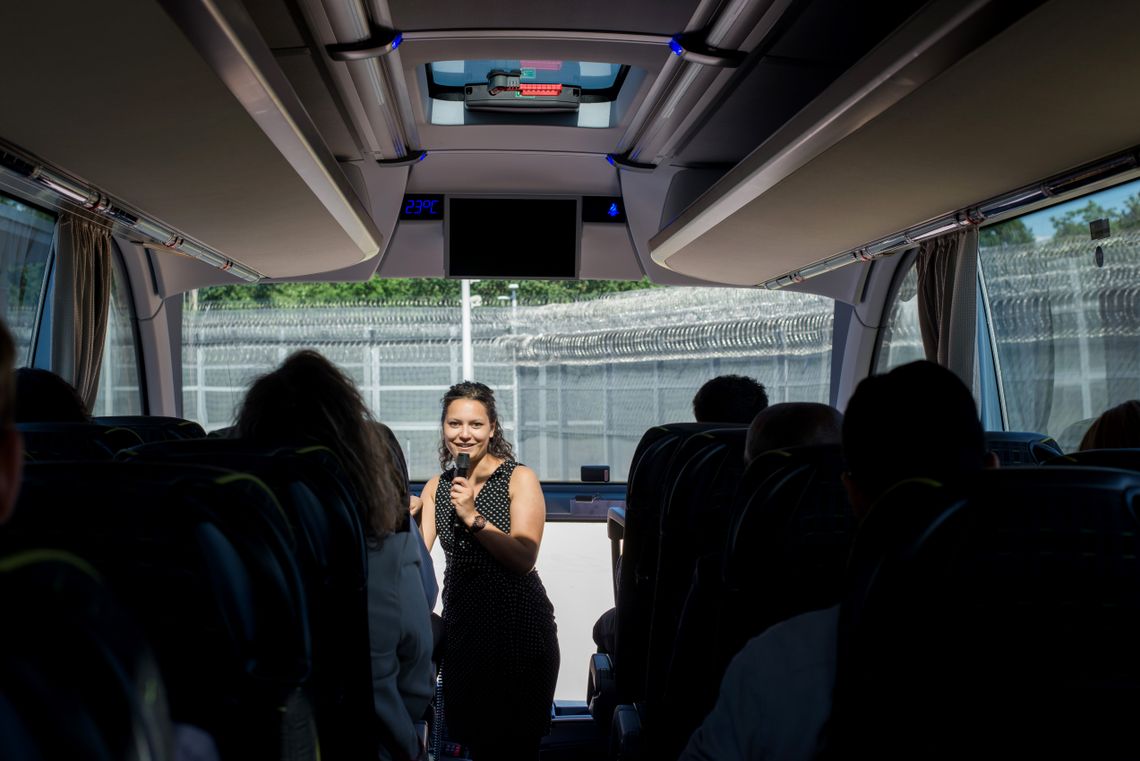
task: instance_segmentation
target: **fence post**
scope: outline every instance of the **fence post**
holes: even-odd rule
[[[206,404],[205,381],[205,373],[204,348],[200,346],[195,347],[196,379],[196,400],[197,416],[203,428],[207,428],[209,421]]]
[[[380,351],[379,347],[373,344],[368,344],[367,350],[370,367],[370,404],[373,414],[377,419],[381,419],[380,368]]]

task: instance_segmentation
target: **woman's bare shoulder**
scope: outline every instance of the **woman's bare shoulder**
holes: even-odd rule
[[[532,487],[541,490],[541,484],[534,470],[527,466],[518,463],[511,474],[510,481],[511,487],[529,488]]]

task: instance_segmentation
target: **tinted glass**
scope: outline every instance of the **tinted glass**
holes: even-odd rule
[[[879,334],[879,344],[872,373],[880,374],[907,363],[925,358],[918,319],[917,298],[917,271],[915,265],[911,264],[900,282],[886,320]]]
[[[48,272],[56,217],[51,214],[6,196],[0,195],[0,267],[3,271],[4,286],[0,291],[0,313],[12,333],[16,343],[16,361],[18,365],[31,364],[31,345],[39,302]]]
[[[1140,182],[1132,182],[985,228],[980,235],[980,268],[986,284],[997,358],[1009,429],[1043,432],[1055,437],[1066,450],[1074,449],[1093,419],[1107,408],[1140,396],[1140,217]],[[1108,237],[1093,240],[1089,228],[1103,225],[1102,219],[1108,222]]]
[[[710,377],[732,373],[752,376],[767,386],[771,401],[829,401],[833,301],[817,296],[752,289],[648,287],[643,283],[572,281],[521,281],[515,290],[507,280],[472,282],[472,345],[475,378],[494,388],[503,427],[520,460],[534,468],[543,480],[578,480],[582,464],[610,464],[612,480],[625,481],[634,448],[647,428],[663,422],[692,421],[692,395]],[[292,350],[314,346],[355,379],[374,414],[398,434],[414,478],[425,479],[438,472],[439,402],[447,386],[462,379],[460,281],[423,279],[227,287],[202,290],[185,303],[183,335],[183,394],[185,415],[211,429],[228,426],[250,380],[278,365]]]
[[[109,317],[98,391],[92,410],[92,415],[100,416],[144,414],[143,408],[135,328],[135,318],[129,285],[119,259],[115,256]]]

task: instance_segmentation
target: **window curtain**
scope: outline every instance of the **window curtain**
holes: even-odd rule
[[[975,344],[977,269],[977,228],[972,227],[925,241],[920,244],[916,267],[919,324],[926,358],[951,369],[969,386],[973,386]]]
[[[66,276],[71,294],[71,335],[73,352],[70,362],[65,360],[60,368],[60,374],[71,382],[89,408],[93,405],[97,394],[109,317],[109,304],[112,281],[112,245],[110,231],[106,228],[85,220],[68,216],[60,222],[59,257],[61,264],[70,263],[57,269],[57,278]]]

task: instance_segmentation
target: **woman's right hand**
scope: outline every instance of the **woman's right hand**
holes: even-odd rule
[[[420,513],[423,507],[423,502],[421,498],[415,495],[409,495],[409,511],[412,517],[418,521]]]
[[[470,527],[475,518],[474,489],[472,484],[466,477],[455,476],[452,481],[450,495],[456,514],[466,527]]]

